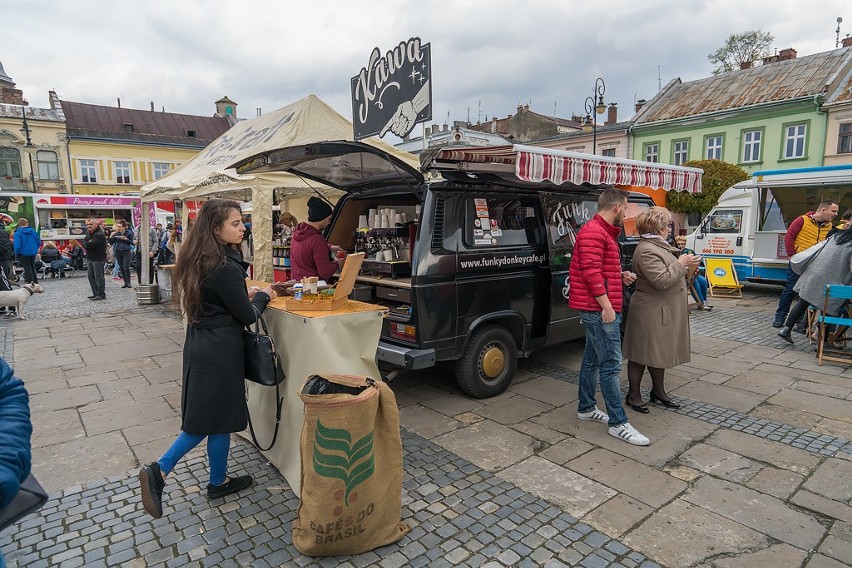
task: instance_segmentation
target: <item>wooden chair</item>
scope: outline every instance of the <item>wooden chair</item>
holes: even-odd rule
[[[848,304],[852,298],[852,286],[830,284],[825,286],[825,293],[822,311],[818,316],[819,331],[818,340],[818,365],[822,365],[823,359],[844,363],[852,363],[852,353],[835,348],[834,344],[839,341],[843,342],[844,347],[849,338],[842,337],[842,330],[838,329],[829,339],[827,325],[836,325],[844,328],[852,326],[852,312]],[[828,306],[831,299],[842,299],[846,301],[844,308],[847,313],[847,317],[839,317],[826,315],[828,311]]]

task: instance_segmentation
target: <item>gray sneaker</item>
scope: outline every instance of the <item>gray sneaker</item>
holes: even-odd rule
[[[595,406],[591,411],[585,412],[578,412],[577,416],[580,420],[591,421],[596,421],[604,423],[608,423],[609,416]]]

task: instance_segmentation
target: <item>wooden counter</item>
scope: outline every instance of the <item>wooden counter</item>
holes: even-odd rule
[[[393,287],[411,289],[411,277],[394,279],[386,276],[366,275],[360,275],[356,277],[356,283],[363,283]]]

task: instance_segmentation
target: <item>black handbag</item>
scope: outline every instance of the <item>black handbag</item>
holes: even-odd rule
[[[272,339],[268,334],[267,327],[257,308],[253,306],[257,317],[253,331],[250,326],[243,330],[245,369],[245,376],[247,380],[265,386],[274,386],[276,390],[276,423],[272,440],[268,446],[264,448],[257,440],[249,411],[248,420],[251,436],[254,443],[261,451],[267,451],[274,446],[279,431],[283,399],[280,395],[280,383],[285,379],[285,375],[281,369],[279,356],[276,351]]]
[[[32,513],[40,509],[48,499],[48,495],[32,474],[30,474],[21,484],[18,492],[12,501],[0,511],[0,531],[4,530],[5,528]]]

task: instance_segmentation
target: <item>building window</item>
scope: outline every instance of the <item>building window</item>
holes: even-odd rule
[[[165,163],[153,163],[153,172],[154,180],[157,180],[169,173],[170,169],[169,168],[169,164]]]
[[[134,125],[129,123],[123,123],[123,128],[126,133],[133,133],[134,131]]]
[[[761,158],[761,152],[762,130],[755,130],[753,131],[747,131],[743,132],[743,151],[742,162],[746,163],[751,162],[759,162]]]
[[[36,154],[38,165],[39,179],[44,180],[59,180],[59,172],[57,156],[55,152],[40,150]]]
[[[187,137],[191,138],[195,138],[196,136],[196,131],[194,130],[187,130]]]
[[[14,148],[0,147],[0,177],[19,180],[22,176],[22,172],[20,154],[18,150]]]
[[[785,142],[784,159],[797,158],[801,158],[805,156],[806,124],[797,124],[795,125],[790,125],[785,128]]]
[[[839,124],[839,129],[838,148],[837,153],[852,153],[852,123]]]
[[[130,162],[126,161],[114,161],[115,177],[116,183],[121,184],[130,184]]]
[[[81,181],[84,183],[97,183],[96,166],[95,160],[88,160],[82,159],[78,161],[80,166],[81,176]]]
[[[659,143],[650,143],[645,145],[645,150],[644,154],[646,162],[659,162]]]
[[[615,157],[616,153],[616,152],[615,148],[606,148],[602,150],[602,154],[600,155],[607,157]]]
[[[682,140],[673,142],[673,165],[681,165],[687,161],[688,161],[688,140]]]
[[[723,138],[719,135],[706,137],[706,150],[705,155],[706,159],[711,159],[722,160],[722,152]]]

